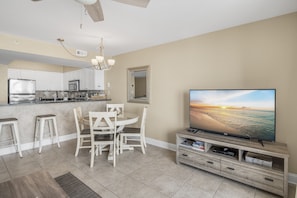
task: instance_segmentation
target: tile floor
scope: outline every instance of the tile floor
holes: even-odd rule
[[[0,157],[0,182],[6,181],[12,178],[22,176],[42,169],[46,170],[54,177],[61,175],[69,171],[71,172],[104,198],[190,198],[194,197],[213,198],[274,198],[280,197],[233,181],[225,178],[183,165],[177,165],[175,162],[175,152],[149,145],[144,156],[139,150],[131,151],[126,151],[117,157],[117,166],[113,168],[112,163],[107,161],[107,155],[106,153],[96,158],[94,167],[91,169],[89,166],[90,157],[87,149],[81,150],[78,157],[74,157],[75,146],[76,142],[73,140],[61,143],[61,147],[59,150],[55,145],[43,147],[42,154],[38,154],[38,149],[23,152],[24,158],[22,159],[16,154],[5,155]],[[295,194],[295,185],[289,185],[289,197],[293,198]]]

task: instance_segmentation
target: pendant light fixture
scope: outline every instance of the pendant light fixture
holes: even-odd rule
[[[115,63],[115,60],[113,59],[108,59],[106,60],[105,56],[104,58],[104,53],[103,38],[101,38],[100,51],[100,52],[99,56],[97,56],[93,59],[91,59],[91,62],[95,69],[100,70],[110,70]]]

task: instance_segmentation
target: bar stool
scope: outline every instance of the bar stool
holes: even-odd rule
[[[18,122],[17,118],[3,118],[1,119],[0,120],[0,135],[1,137],[2,130],[2,126],[7,125],[9,125],[11,130],[11,132],[13,139],[13,143],[16,147],[16,151],[19,152],[20,157],[24,157],[22,155],[20,139],[19,134],[18,126]]]
[[[44,115],[38,115],[36,116],[35,131],[35,136],[34,147],[35,149],[35,144],[37,140],[38,134],[39,131],[39,153],[41,153],[42,147],[42,143],[44,134],[45,122],[48,122],[49,130],[52,142],[52,144],[54,143],[53,140],[53,128],[55,133],[58,147],[60,148],[59,137],[57,128],[56,115],[52,114],[46,114]]]

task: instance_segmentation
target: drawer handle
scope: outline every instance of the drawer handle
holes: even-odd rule
[[[208,164],[215,164],[211,161],[207,161]]]
[[[183,156],[187,157],[188,155],[183,153],[182,156]]]
[[[267,177],[263,178],[267,181],[273,182],[274,180],[270,178],[265,178]]]
[[[235,169],[231,167],[227,167],[227,169],[234,171]]]

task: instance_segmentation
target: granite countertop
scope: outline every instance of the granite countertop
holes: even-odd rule
[[[0,103],[0,106],[7,106],[24,105],[28,105],[45,104],[50,104],[61,103],[65,103],[82,102],[96,102],[105,101],[109,101],[112,99],[87,99],[89,100],[83,99],[74,99],[66,100],[59,99],[55,100],[45,100],[41,101],[39,100],[32,102],[25,103],[9,104]]]

